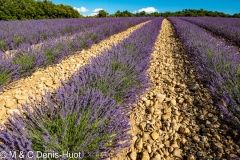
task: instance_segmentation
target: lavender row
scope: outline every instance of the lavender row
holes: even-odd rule
[[[185,17],[181,19],[183,19],[193,23],[206,29],[210,31],[231,41],[237,44],[238,45],[240,45],[240,18],[225,18],[207,17]]]
[[[40,20],[18,21],[14,21],[0,22],[0,50],[3,51],[21,48],[22,45],[31,45],[43,42],[44,41],[51,38],[57,38],[63,36],[68,36],[73,35],[80,32],[84,32],[88,28],[96,26],[115,21],[116,20],[108,18],[104,19],[100,19],[62,19]]]
[[[57,63],[65,57],[72,54],[77,51],[88,48],[94,44],[116,33],[123,31],[132,26],[151,19],[149,18],[127,18],[120,21],[113,21],[99,26],[93,27],[83,33],[76,34],[74,37],[65,37],[60,39],[48,40],[44,42],[44,43],[37,47],[27,46],[22,47],[21,50],[17,50],[13,55],[13,57],[9,57],[6,53],[0,53],[0,87],[7,83],[25,76],[31,75],[38,67],[44,67],[53,64]]]
[[[62,82],[63,87],[58,89],[52,98],[47,91],[40,101],[35,100],[38,105],[33,103],[23,105],[23,111],[21,111],[25,118],[16,114],[9,119],[7,124],[0,129],[0,149],[9,152],[13,150],[22,151],[25,155],[29,151],[35,151],[60,153],[68,151],[72,153],[81,153],[83,159],[101,159],[105,159],[115,154],[122,148],[129,146],[130,136],[127,132],[130,128],[128,112],[129,108],[150,85],[150,80],[147,73],[151,55],[163,18],[156,18],[135,31],[126,39],[102,54],[101,56],[92,59],[91,63],[82,68],[66,83]],[[61,157],[54,157],[60,159],[65,159]],[[32,107],[34,112],[30,111]]]
[[[216,103],[224,114],[225,119],[235,125],[239,130],[240,126],[240,120],[239,122],[240,114],[240,55],[236,47],[228,45],[222,40],[214,37],[210,34],[206,33],[205,30],[192,23],[176,18],[171,17],[170,20],[172,22],[178,36],[182,42],[189,55],[190,58],[201,79],[202,80],[207,83],[207,85],[212,94],[216,99]]]

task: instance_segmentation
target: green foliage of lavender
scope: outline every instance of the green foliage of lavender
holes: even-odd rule
[[[5,84],[3,83],[7,83],[8,78],[9,80],[10,75],[11,74],[6,72],[1,74],[0,75],[0,83]]]
[[[23,67],[24,71],[28,71],[26,72],[32,71],[30,70],[34,68],[35,55],[34,57],[34,55],[24,54],[19,54],[21,55],[16,55],[18,56],[14,57],[13,62],[14,65],[19,65]]]
[[[63,98],[55,100],[53,100],[48,92],[45,96],[46,100],[42,100],[38,105],[23,105],[23,112],[24,118],[16,114],[15,114],[11,120],[9,118],[8,126],[3,126],[3,129],[0,134],[0,141],[5,144],[0,144],[0,148],[6,151],[23,151],[27,154],[27,151],[41,151],[45,153],[53,153],[53,152],[61,154],[62,152],[77,153],[81,152],[84,157],[83,159],[99,159],[99,157],[106,157],[106,155],[109,151],[109,149],[115,150],[120,146],[124,147],[128,145],[129,135],[124,134],[129,128],[128,120],[127,116],[122,114],[114,101],[108,96],[103,96],[103,94],[97,90],[92,89],[80,94],[76,94],[62,96],[61,94],[66,94],[61,92],[56,93]],[[32,114],[29,108],[33,107],[33,112]],[[68,91],[67,89],[61,91],[65,92]],[[123,143],[119,144],[120,139]]]
[[[236,47],[230,45],[216,37],[214,37],[203,29],[192,23],[186,21],[179,18],[175,18],[171,17],[170,20],[173,24],[179,37],[188,53],[191,60],[197,70],[200,77],[207,85],[212,94],[216,99],[216,103],[222,111],[226,120],[232,123],[236,128],[240,129],[240,78],[239,74],[240,62],[240,55]],[[228,105],[224,107],[223,101]]]
[[[59,152],[63,151],[80,152],[84,155],[83,159],[105,159],[115,154],[122,148],[129,146],[130,135],[127,132],[130,128],[128,115],[130,107],[136,100],[150,85],[150,80],[146,72],[148,68],[154,43],[158,35],[163,18],[157,18],[133,32],[129,37],[112,48],[103,52],[101,56],[94,58],[89,64],[82,68],[73,75],[68,82],[62,82],[63,87],[59,88],[52,96],[48,92],[42,97],[41,101],[35,100],[35,103],[27,104],[23,105],[22,116],[15,114],[12,119],[8,119],[8,125],[2,126],[3,130],[0,130],[0,149],[7,151],[14,150],[28,151],[35,150],[39,150],[43,152]],[[33,112],[29,110],[33,107]]]
[[[44,49],[43,54],[44,52],[44,56],[47,61],[49,64],[54,63],[54,61],[56,58],[58,54],[62,49],[62,46],[61,45],[57,45],[54,49],[50,49],[48,48]]]
[[[0,50],[6,50],[7,48],[7,46],[5,42],[4,41],[0,41]]]

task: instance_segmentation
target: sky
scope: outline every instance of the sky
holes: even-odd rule
[[[49,0],[56,4],[60,4],[69,5],[73,7],[80,12],[80,14],[84,15],[84,16],[97,14],[99,10],[103,9],[104,10],[111,14],[115,13],[118,10],[122,11],[127,10],[133,13],[144,11],[148,13],[157,12],[163,12],[170,11],[172,12],[177,11],[181,11],[184,9],[199,9],[203,8],[204,10],[215,11],[223,12],[229,14],[240,13],[240,0],[163,0],[109,0]]]

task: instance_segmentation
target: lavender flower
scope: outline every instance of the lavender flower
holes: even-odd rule
[[[50,37],[41,42],[38,46],[33,46],[26,44],[22,45],[9,53],[1,53],[0,57],[6,57],[0,60],[0,90],[2,90],[3,85],[11,81],[16,80],[22,77],[31,75],[37,68],[47,66],[51,64],[55,64],[61,61],[66,56],[74,54],[74,52],[79,51],[85,48],[88,48],[94,44],[99,42],[104,39],[116,33],[126,30],[130,26],[127,24],[135,25],[153,18],[114,18],[104,19],[102,24],[98,26],[99,20],[97,20],[95,25],[91,19],[88,20],[92,23],[86,24],[86,28],[81,32],[74,32],[73,36],[64,36],[60,38],[57,35],[57,38]],[[59,23],[67,23],[63,21],[59,20]],[[55,28],[49,31],[54,33]],[[79,23],[82,21],[78,21],[74,23]],[[19,24],[21,27],[22,23]],[[10,44],[14,46],[15,46],[11,43]]]
[[[193,64],[202,81],[206,82],[209,89],[212,94],[218,102],[216,103],[219,107],[224,115],[226,121],[231,122],[238,129],[240,129],[240,120],[239,122],[240,114],[240,77],[238,73],[238,70],[240,62],[240,55],[236,47],[228,44],[219,38],[215,37],[208,33],[203,29],[194,24],[181,19],[182,18],[174,18],[169,18],[176,30],[178,36],[186,49]],[[190,21],[198,21],[198,18],[183,18]],[[226,106],[219,102],[222,101],[226,102]],[[202,19],[206,18],[200,18],[199,23]]]
[[[237,44],[238,45],[240,45],[240,18],[226,18],[220,17],[222,18],[216,17],[184,17],[180,19],[183,19],[190,22],[191,22],[204,28],[218,35],[228,39],[229,40]]]
[[[129,106],[134,103],[150,84],[150,80],[147,74],[147,71],[153,46],[159,32],[163,18],[154,18],[151,22],[146,24],[132,33],[129,37],[109,50],[103,52],[102,56],[94,58],[91,63],[82,68],[73,75],[67,83],[62,82],[63,87],[59,88],[54,94],[53,99],[47,91],[40,101],[35,99],[38,103],[31,103],[23,105],[22,110],[25,117],[15,114],[12,119],[9,119],[10,128],[5,127],[5,130],[0,130],[0,141],[4,141],[0,145],[0,149],[12,149],[19,150],[26,146],[26,143],[31,144],[28,148],[39,151],[48,152],[59,152],[64,151],[85,153],[83,158],[95,157],[104,159],[111,157],[112,153],[116,153],[121,149],[129,146],[129,142],[131,137],[128,133],[130,128],[129,119]],[[19,138],[22,142],[15,145]],[[13,148],[7,148],[10,143]],[[29,111],[31,107],[33,112]],[[24,134],[19,132],[23,130]]]

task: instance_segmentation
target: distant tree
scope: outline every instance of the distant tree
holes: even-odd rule
[[[199,16],[197,17],[202,16],[200,17],[204,16],[219,17],[232,17],[231,15],[223,13],[224,12],[219,12],[207,11],[203,9],[198,10],[190,9],[183,9],[185,10],[174,12],[170,12],[168,11],[163,13],[159,13],[159,16],[167,17],[170,16],[192,16],[196,17]]]
[[[126,10],[122,12],[123,16],[121,17],[133,17],[134,15],[134,14]]]
[[[47,0],[40,1],[40,0],[34,1],[36,0],[0,0],[0,20],[16,20],[35,19],[56,18],[77,18],[82,17],[79,13],[70,6],[59,4],[61,5],[56,5],[53,3]]]
[[[98,17],[107,17],[108,15],[108,13],[104,10],[100,10],[98,14]]]
[[[119,10],[117,10],[113,16],[116,17],[122,17],[122,12]]]
[[[73,7],[66,5],[61,4],[57,5],[48,0],[0,0],[0,20],[15,20],[36,19],[59,18],[78,18],[83,17],[78,11],[73,9]],[[122,11],[118,10],[113,14],[109,15],[105,10],[100,10],[98,14],[94,16],[87,16],[90,17],[109,17],[107,16],[114,17],[144,17],[148,16],[155,17],[164,16],[162,17],[177,16],[195,16],[226,17],[236,17],[240,18],[240,12],[233,15],[226,14],[222,12],[212,11],[207,11],[203,9],[198,10],[192,9],[185,9],[181,11],[172,12],[168,11],[166,12],[162,12],[146,13],[145,11],[134,13],[129,12],[128,10]]]
[[[237,13],[233,15],[233,17],[240,18],[240,13]]]
[[[144,11],[140,12],[138,12],[134,15],[138,17],[143,17],[147,16],[146,12]]]
[[[161,15],[157,12],[154,12],[149,14],[151,17],[159,17]]]
[[[118,10],[117,9],[117,13],[116,11],[113,15],[110,16],[115,17],[134,17],[134,14],[126,10],[122,12]]]

